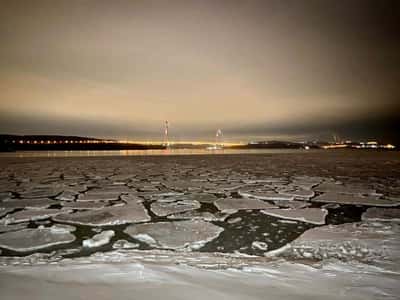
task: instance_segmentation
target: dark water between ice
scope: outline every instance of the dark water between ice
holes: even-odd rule
[[[252,255],[262,255],[265,251],[252,247],[252,241],[266,243],[268,251],[279,248],[293,241],[308,229],[319,226],[308,223],[299,221],[290,221],[280,218],[266,215],[257,210],[242,210],[231,215],[224,221],[213,221],[214,224],[224,228],[224,231],[215,239],[207,243],[197,251],[204,252],[212,252],[233,253],[237,251],[241,253]],[[17,252],[2,248],[2,252],[0,256],[26,256],[37,252],[46,253],[51,253],[52,251],[64,249],[76,249],[77,252],[61,254],[66,258],[88,256],[96,252],[103,252],[115,250],[111,246],[118,240],[123,239],[134,243],[139,244],[138,250],[148,250],[154,248],[141,241],[135,239],[125,233],[124,230],[130,224],[103,226],[90,226],[73,224],[77,230],[73,232],[77,239],[73,242],[68,244],[54,246],[43,249],[24,252]],[[337,208],[327,210],[329,211],[326,224],[340,224],[360,221],[362,212],[366,211],[364,207],[352,205],[343,205]],[[83,240],[90,238],[99,230],[102,231],[110,229],[115,232],[115,236],[111,238],[110,243],[103,246],[92,248],[81,247]],[[52,221],[49,217],[49,219],[38,221],[30,221],[28,228],[35,228],[41,225],[47,227],[57,223]],[[172,220],[165,217],[159,217],[152,214],[152,218],[151,222],[166,222],[179,221],[178,219]],[[214,212],[218,210],[209,203],[206,207],[202,206],[199,211],[209,211]],[[229,222],[235,219],[239,221]]]

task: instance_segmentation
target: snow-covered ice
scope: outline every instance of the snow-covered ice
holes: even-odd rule
[[[67,230],[61,230],[56,227],[54,231],[52,227],[46,227],[44,228],[29,228],[11,232],[0,234],[0,247],[15,251],[22,252],[31,251],[49,247],[51,246],[73,242],[76,237]]]
[[[357,223],[347,223],[339,225],[328,225],[309,229],[287,247],[283,253],[284,256],[296,258],[323,259],[334,258],[347,261],[352,260],[356,260],[361,262],[377,264],[381,262],[386,264],[390,264],[392,269],[400,272],[400,241],[398,237],[400,233],[400,224],[385,222],[361,222]]]
[[[259,249],[257,250],[267,251],[268,247],[268,244],[264,242],[257,241],[253,241],[252,244],[252,248]]]
[[[179,249],[197,249],[209,241],[217,237],[224,229],[205,221],[197,220],[192,221],[164,222],[131,225],[123,231],[132,237],[145,241],[145,240],[138,238],[138,235],[148,235],[153,241],[151,242],[152,246],[164,248]]]
[[[385,274],[385,270],[372,268],[366,265],[351,265],[335,262],[324,265],[317,268],[310,266],[282,261],[267,263],[262,266],[249,265],[240,269],[234,268],[219,270],[211,270],[181,265],[145,263],[138,262],[111,264],[106,262],[88,263],[79,263],[70,260],[68,264],[54,265],[1,267],[0,280],[2,284],[2,298],[7,299],[27,299],[32,300],[53,299],[55,294],[59,300],[74,299],[119,299],[123,300],[132,298],[153,300],[157,299],[215,299],[250,300],[258,299],[281,300],[306,300],[311,299],[342,300],[372,300],[379,299],[396,300],[400,292],[397,274]]]
[[[112,230],[105,230],[107,231],[103,231],[93,236],[92,238],[83,240],[82,245],[84,247],[90,248],[99,247],[108,244],[113,236],[115,235],[115,232]]]

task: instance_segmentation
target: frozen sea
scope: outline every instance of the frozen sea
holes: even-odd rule
[[[205,299],[303,299],[399,299],[400,291],[400,157],[399,152],[294,150],[247,150],[241,151],[159,150],[153,151],[70,151],[5,153],[0,155],[0,281],[1,299],[178,299]]]

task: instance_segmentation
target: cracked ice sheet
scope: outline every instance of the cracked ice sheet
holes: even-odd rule
[[[329,212],[325,209],[315,208],[305,208],[303,209],[267,209],[260,211],[264,214],[280,218],[299,221],[320,225],[325,224],[325,218]]]
[[[55,294],[59,300],[80,299],[132,299],[132,294],[138,299],[158,300],[192,299],[215,299],[250,300],[262,299],[277,300],[300,300],[317,299],[336,300],[341,299],[348,300],[397,299],[400,292],[398,278],[379,269],[374,269],[364,265],[345,265],[338,262],[325,265],[320,268],[313,268],[306,265],[290,263],[284,261],[267,263],[263,266],[249,266],[242,269],[208,270],[181,265],[144,263],[140,262],[111,264],[104,263],[80,264],[70,260],[70,264],[56,265],[1,267],[0,278],[2,285],[2,298],[7,299],[27,299],[32,300],[53,299]],[[313,288],[309,288],[312,281]]]
[[[217,237],[223,230],[223,228],[201,220],[196,220],[192,221],[164,222],[133,225],[128,226],[124,231],[124,232],[132,237],[143,241],[144,236],[151,246],[158,248],[183,249],[191,250],[192,249],[197,249],[201,247],[206,243]]]
[[[75,241],[75,236],[69,232],[75,229],[73,228],[64,227],[56,226],[44,228],[39,228],[31,229],[33,228],[23,229],[19,231],[11,232],[0,234],[0,247],[19,252],[23,252],[36,250],[56,245],[68,243]]]
[[[64,214],[53,217],[53,220],[57,222],[62,222],[76,224],[95,226],[116,225],[149,221],[150,217],[142,204],[137,202],[132,201],[127,204],[123,206],[116,206],[106,207],[102,209],[86,211],[79,212],[71,214]]]
[[[399,206],[400,202],[387,199],[379,199],[379,196],[371,195],[366,196],[346,194],[341,194],[333,192],[328,192],[311,199],[312,202],[335,203],[342,204],[365,205],[375,206],[390,207]]]
[[[276,208],[278,207],[266,202],[257,199],[243,198],[224,198],[218,200],[214,203],[217,208],[222,212],[227,211],[241,210],[250,209],[261,209],[272,208]]]

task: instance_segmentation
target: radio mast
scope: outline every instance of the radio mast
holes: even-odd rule
[[[164,145],[167,147],[169,147],[169,139],[168,135],[169,125],[168,120],[165,121],[164,130]]]

